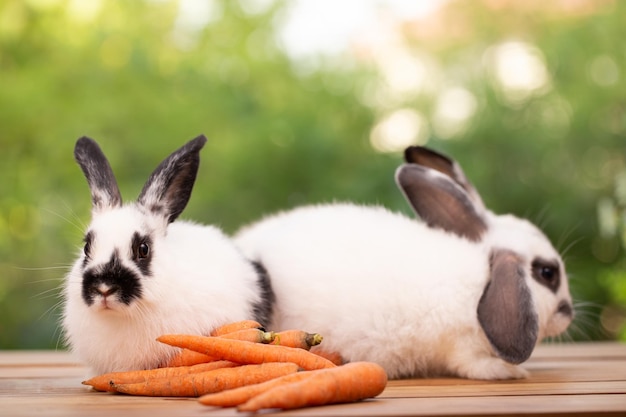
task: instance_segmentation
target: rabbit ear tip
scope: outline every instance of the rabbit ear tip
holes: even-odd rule
[[[199,135],[191,141],[193,143],[201,148],[208,140],[206,136],[203,134],[201,134]]]
[[[81,137],[77,139],[75,146],[76,150],[77,149],[95,144],[97,143],[94,140],[87,136],[81,136]]]

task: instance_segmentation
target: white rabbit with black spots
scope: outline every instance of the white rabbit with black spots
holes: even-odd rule
[[[159,336],[168,333],[208,334],[219,325],[240,320],[255,318],[261,322],[265,322],[271,305],[270,287],[262,270],[245,258],[228,237],[217,228],[176,220],[187,204],[195,181],[199,163],[199,153],[207,139],[200,135],[170,155],[158,166],[146,182],[136,202],[122,204],[120,192],[109,163],[97,143],[88,138],[80,138],[75,145],[75,157],[89,184],[93,205],[91,222],[86,231],[84,246],[66,278],[64,293],[63,327],[66,340],[72,351],[89,366],[92,374],[158,367],[166,362],[177,350],[154,340]]]
[[[526,377],[527,371],[517,365],[528,359],[537,343],[544,337],[557,335],[566,330],[574,315],[564,262],[544,234],[528,221],[509,215],[497,215],[486,209],[480,197],[456,162],[445,156],[422,147],[410,147],[404,152],[407,163],[397,168],[396,181],[422,222],[380,207],[369,207],[346,203],[303,207],[271,216],[241,230],[234,239],[246,255],[267,270],[276,299],[270,322],[273,330],[292,328],[311,329],[324,335],[323,350],[339,353],[347,361],[372,361],[384,366],[390,378],[447,375],[478,379],[508,379]]]

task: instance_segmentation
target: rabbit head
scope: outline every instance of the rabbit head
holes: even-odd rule
[[[560,334],[569,326],[574,314],[564,263],[558,253],[544,234],[530,222],[511,215],[497,215],[486,209],[474,186],[468,181],[460,166],[450,158],[423,147],[408,147],[405,152],[406,163],[397,170],[396,181],[419,217],[430,226],[484,245],[489,250],[489,278],[477,306],[478,321],[496,355],[509,363],[518,364],[528,359],[537,343],[543,338]]]

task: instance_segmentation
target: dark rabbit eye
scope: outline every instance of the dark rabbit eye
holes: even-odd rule
[[[152,254],[152,241],[149,235],[141,235],[137,232],[133,234],[131,246],[132,254],[132,259],[144,276],[150,276],[151,272],[150,270]]]
[[[549,281],[553,280],[556,276],[556,272],[555,268],[545,266],[540,269],[540,273],[541,277],[547,281]]]
[[[536,281],[550,289],[551,291],[556,293],[560,283],[560,274],[558,262],[553,262],[540,259],[537,259],[532,262],[532,273],[533,277]]]
[[[147,236],[142,236],[138,233],[134,233],[132,241],[132,253],[134,261],[144,261],[148,260],[151,256],[151,239]]]
[[[137,252],[137,257],[140,259],[144,259],[148,257],[150,248],[148,244],[144,242],[139,245]]]

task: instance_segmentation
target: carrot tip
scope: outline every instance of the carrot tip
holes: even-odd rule
[[[306,338],[306,342],[309,347],[315,346],[320,344],[323,340],[323,336],[317,333],[313,333],[315,334],[308,334]]]
[[[262,339],[262,343],[270,343],[274,341],[276,337],[277,337],[275,332],[271,331],[267,332],[268,331],[263,331]]]

